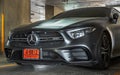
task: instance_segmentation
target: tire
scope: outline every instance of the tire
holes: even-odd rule
[[[100,39],[99,43],[97,49],[98,47],[97,52],[98,53],[96,53],[98,57],[98,64],[96,66],[97,69],[107,69],[108,68],[110,64],[111,54],[111,43],[110,36],[106,33],[104,32]]]

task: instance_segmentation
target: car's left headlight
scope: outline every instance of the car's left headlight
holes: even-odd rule
[[[84,36],[88,33],[90,33],[96,30],[96,28],[92,27],[86,27],[84,28],[78,28],[70,30],[67,31],[68,34],[72,39],[76,39]]]

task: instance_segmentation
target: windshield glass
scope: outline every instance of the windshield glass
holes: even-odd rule
[[[44,28],[47,29],[45,28],[50,29],[58,29],[63,28],[70,25],[74,24],[78,22],[80,22],[91,19],[95,19],[93,18],[65,18],[61,19],[54,19],[48,20],[39,24],[33,28],[42,28],[42,29]]]
[[[101,7],[96,7],[92,8],[83,8],[69,11],[64,12],[52,18],[54,19],[63,18],[76,17],[105,17],[109,16],[110,10],[109,8]]]

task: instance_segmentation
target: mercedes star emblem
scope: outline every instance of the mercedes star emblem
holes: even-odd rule
[[[36,45],[38,43],[38,39],[37,35],[32,33],[33,34],[29,34],[27,38],[27,41],[29,45]]]

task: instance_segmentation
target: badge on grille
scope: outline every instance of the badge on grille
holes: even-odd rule
[[[36,34],[32,33],[33,34],[29,34],[27,38],[27,41],[29,45],[36,45],[37,44],[39,39],[38,38]]]

